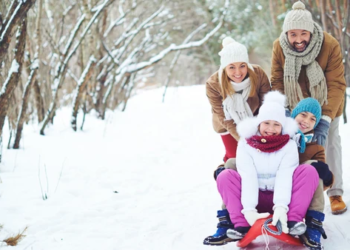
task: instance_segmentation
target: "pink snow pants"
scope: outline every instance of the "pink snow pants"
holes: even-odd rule
[[[317,172],[313,166],[305,164],[296,167],[293,176],[291,201],[289,205],[288,217],[288,221],[302,221],[306,213],[319,182],[319,177]],[[218,190],[230,215],[230,218],[235,227],[248,227],[249,225],[241,211],[243,207],[241,203],[241,178],[238,172],[231,169],[227,169],[220,173],[217,179],[217,184]],[[266,212],[272,213],[273,201],[273,192],[269,191],[261,191],[260,189],[258,204],[256,208],[259,213]]]

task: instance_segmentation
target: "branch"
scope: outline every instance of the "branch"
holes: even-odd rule
[[[202,39],[201,40],[188,43],[179,45],[172,44],[167,48],[162,51],[157,55],[152,57],[148,61],[135,64],[125,65],[122,64],[120,68],[118,69],[118,73],[122,72],[133,73],[140,70],[150,66],[158,62],[164,58],[169,52],[174,51],[192,48],[201,46],[202,45],[220,29],[223,23],[223,17],[222,17],[218,25]]]
[[[20,0],[18,4],[18,5],[13,4],[11,7],[10,12],[12,8],[15,8],[12,13],[8,12],[9,18],[9,20],[4,23],[0,32],[0,63],[2,62],[8,51],[9,45],[10,44],[14,28],[19,21],[20,20],[22,20],[25,15],[35,2],[35,0]]]
[[[171,63],[167,77],[164,86],[165,84],[165,87],[163,95],[163,103],[165,98],[166,93],[170,80],[172,76],[172,74],[175,64],[176,64],[179,57],[181,53],[181,50],[177,51]],[[183,44],[185,44],[189,42],[195,34],[199,32],[201,30],[206,27],[206,24],[203,24],[195,30],[190,34],[188,36],[184,41]]]

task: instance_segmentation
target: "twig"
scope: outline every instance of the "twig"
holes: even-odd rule
[[[60,180],[62,176],[63,169],[66,158],[65,158],[62,164],[60,175],[55,189],[54,193],[56,193]]]

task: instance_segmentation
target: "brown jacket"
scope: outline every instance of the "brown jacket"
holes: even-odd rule
[[[344,75],[344,70],[342,54],[340,46],[337,40],[326,32],[324,32],[324,41],[320,52],[316,59],[320,66],[324,72],[327,84],[328,92],[328,104],[324,104],[322,107],[322,115],[329,116],[332,120],[336,117],[338,117],[342,114],[344,105],[344,97],[346,86]],[[283,73],[285,61],[285,57],[284,55],[278,39],[273,43],[273,48],[271,72],[271,84],[273,90],[278,90],[284,93],[283,77]],[[300,85],[304,98],[311,96],[309,89],[309,81],[306,75],[306,66],[302,66],[298,81]]]
[[[236,130],[236,125],[233,120],[225,120],[225,117],[222,105],[223,105],[223,98],[221,92],[221,88],[218,77],[218,72],[216,72],[206,81],[206,93],[212,108],[212,118],[214,130],[218,133],[223,133],[228,131],[238,142],[239,136]],[[270,83],[268,78],[264,71],[257,65],[253,65],[254,70],[257,75],[258,81],[255,94],[253,97],[249,97],[247,101],[251,109],[253,114],[256,115],[260,106],[261,106],[264,94],[271,90]]]
[[[299,153],[299,163],[302,164],[307,162],[308,163],[312,163],[308,161],[319,161],[326,162],[325,159],[325,150],[323,146],[319,145],[315,142],[311,142],[306,144],[305,151],[304,153]]]
[[[302,164],[311,164],[312,162],[319,161],[326,163],[325,152],[325,150],[323,146],[319,145],[315,142],[308,142],[310,143],[306,143],[305,152],[303,153],[299,153],[299,163]],[[328,186],[324,186],[324,190],[326,190],[333,185],[334,181],[334,176],[333,174],[333,179],[330,185]],[[311,133],[313,132],[312,130]]]

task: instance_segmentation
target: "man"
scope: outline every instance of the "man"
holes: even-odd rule
[[[292,110],[301,99],[308,97],[312,97],[318,100],[322,107],[322,117],[318,125],[314,130],[314,140],[319,144],[325,147],[326,153],[326,160],[330,168],[334,175],[334,185],[326,192],[330,199],[332,214],[343,214],[347,209],[346,205],[342,199],[343,194],[341,140],[339,133],[339,122],[343,110],[346,85],[344,74],[343,60],[340,46],[337,40],[327,33],[323,31],[319,25],[313,21],[311,13],[307,10],[302,2],[298,1],[293,5],[293,9],[286,16],[283,26],[283,31],[278,39],[274,42],[273,47],[271,75],[271,84],[273,90],[279,90],[287,96],[289,110]],[[322,229],[322,222],[325,214],[321,213],[316,219],[320,224]]]

